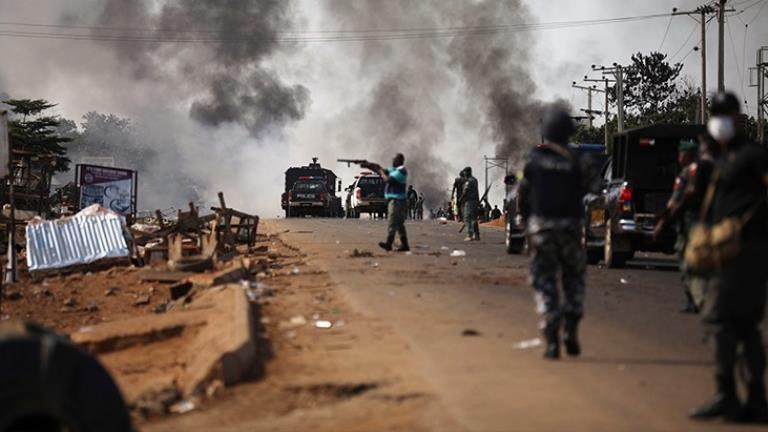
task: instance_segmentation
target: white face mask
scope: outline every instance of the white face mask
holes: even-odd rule
[[[707,126],[707,130],[714,139],[719,142],[727,142],[734,138],[736,133],[734,121],[731,117],[725,116],[716,116],[709,119]]]

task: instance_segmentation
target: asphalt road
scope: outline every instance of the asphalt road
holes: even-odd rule
[[[465,244],[456,224],[442,225],[434,220],[407,223],[413,254],[385,254],[377,250],[376,243],[384,237],[385,225],[383,221],[353,220],[296,219],[269,221],[270,228],[277,230],[285,241],[302,249],[313,263],[324,268],[356,310],[382,320],[407,341],[415,357],[419,374],[429,383],[454,421],[470,431],[641,430],[733,430],[734,425],[693,423],[686,418],[687,409],[706,400],[713,392],[710,346],[703,342],[704,333],[697,316],[679,313],[683,302],[682,289],[673,261],[665,257],[647,257],[631,262],[627,269],[610,270],[599,267],[589,267],[585,320],[582,327],[583,356],[554,362],[542,360],[542,347],[522,348],[539,336],[530,287],[527,283],[527,257],[505,255],[502,230],[482,228],[482,242]],[[372,258],[349,258],[354,249],[375,252]],[[450,257],[452,250],[465,250],[466,257]],[[479,336],[462,336],[467,328],[479,332]]]

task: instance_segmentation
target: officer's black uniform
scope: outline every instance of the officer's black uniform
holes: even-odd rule
[[[766,204],[768,169],[768,152],[737,134],[727,144],[717,162],[713,178],[717,182],[714,197],[704,223],[716,224],[726,218],[753,215],[742,228],[740,253],[707,276],[702,316],[714,335],[717,394],[713,402],[692,412],[694,418],[719,417],[760,421],[768,420],[764,380],[766,361],[759,324],[763,319],[766,300],[766,284],[768,277],[768,208]],[[746,405],[741,406],[736,392],[735,367],[739,345],[742,349],[749,375],[747,384],[748,394]],[[721,110],[723,114],[732,116],[739,111],[739,103],[733,95],[717,95],[713,100],[713,116]]]

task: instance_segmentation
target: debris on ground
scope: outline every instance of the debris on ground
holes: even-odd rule
[[[324,320],[317,320],[314,325],[316,328],[321,329],[329,329],[333,327],[333,325],[330,321]]]
[[[529,349],[541,346],[543,342],[540,338],[532,338],[534,339],[524,340],[513,344],[513,348],[521,350]]]
[[[357,249],[354,249],[350,255],[350,257],[355,258],[369,258],[374,256],[375,255],[371,252],[367,250],[360,250],[356,248]]]
[[[450,255],[452,257],[464,257],[467,255],[466,251],[462,250],[453,250]]]
[[[480,332],[476,330],[471,328],[463,329],[462,336],[468,337],[472,337],[479,336],[482,334]]]

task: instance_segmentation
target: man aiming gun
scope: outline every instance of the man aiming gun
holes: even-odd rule
[[[338,161],[349,164],[357,164],[364,168],[378,173],[383,179],[385,183],[385,197],[388,202],[388,232],[386,241],[378,243],[380,247],[388,251],[392,250],[396,234],[400,235],[400,245],[397,251],[403,252],[410,251],[405,226],[405,222],[408,209],[407,204],[407,191],[406,189],[408,173],[404,165],[405,159],[403,154],[399,153],[393,159],[391,168],[386,169],[379,165],[365,160],[339,159]]]

